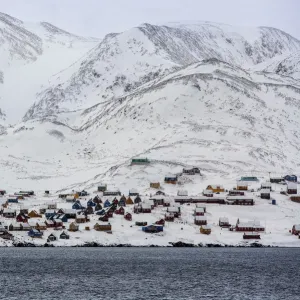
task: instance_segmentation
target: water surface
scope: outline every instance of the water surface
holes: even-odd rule
[[[266,299],[279,300],[300,299],[300,250],[271,248],[262,249],[208,248],[0,248],[0,274],[1,290],[0,299],[95,299],[233,299]]]

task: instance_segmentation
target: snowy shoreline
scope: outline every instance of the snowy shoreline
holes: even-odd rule
[[[87,243],[82,245],[78,244],[79,245],[56,245],[48,243],[43,244],[25,243],[13,243],[10,245],[0,245],[0,248],[7,247],[38,247],[45,248],[49,247],[60,248],[67,248],[71,247],[76,248],[83,248],[81,247],[88,248],[92,247],[107,248],[164,248],[182,248],[186,247],[191,248],[293,248],[295,247],[273,246],[260,244],[262,243],[253,242],[242,245],[230,245],[224,244],[226,245],[218,244],[190,244],[181,242],[169,243],[169,245],[142,245],[120,244],[110,244],[108,245],[96,243],[90,242],[92,243]]]

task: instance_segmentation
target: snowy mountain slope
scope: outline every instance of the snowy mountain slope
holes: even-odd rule
[[[260,70],[266,72],[274,73],[279,74],[285,76],[287,76],[300,80],[300,51],[290,54],[286,55],[282,55],[278,57],[274,57],[274,58],[258,65],[253,68],[255,70]]]
[[[49,77],[67,67],[81,57],[98,43],[99,41],[93,38],[85,38],[74,35],[59,29],[52,25],[47,23],[39,23],[37,24],[25,22],[11,17],[5,14],[0,13],[0,54],[1,58],[0,63],[0,86],[1,108],[6,111],[8,122],[14,122],[19,121],[29,107],[35,100],[35,95],[45,84],[49,84]],[[17,104],[14,106],[11,105],[12,102]]]
[[[190,65],[164,77],[144,84],[126,96],[106,101],[82,111],[62,113],[57,116],[41,120],[31,120],[7,130],[7,135],[0,137],[1,168],[4,172],[0,180],[7,185],[23,187],[38,183],[40,189],[91,188],[102,181],[121,188],[125,192],[128,187],[137,187],[146,192],[150,180],[161,181],[166,173],[179,173],[183,167],[196,165],[202,169],[206,183],[211,182],[216,183],[234,179],[242,175],[253,173],[267,175],[269,171],[275,174],[283,174],[287,172],[299,173],[300,165],[298,140],[300,136],[299,109],[300,85],[298,81],[275,74],[263,74],[243,69],[215,59],[211,59]],[[148,166],[130,166],[131,158],[138,155],[147,156],[153,162]],[[187,177],[185,186],[194,193],[199,192],[199,182]]]
[[[237,28],[227,25],[211,23],[198,23],[194,24],[174,24],[166,26],[157,26],[145,24],[119,34],[108,34],[100,45],[87,54],[83,59],[58,75],[47,88],[39,94],[37,100],[25,115],[24,120],[52,115],[59,113],[88,107],[115,97],[126,95],[145,83],[203,59],[215,58],[245,68],[269,59],[278,55],[299,51],[300,47],[300,41],[277,29],[264,27],[254,28]]]

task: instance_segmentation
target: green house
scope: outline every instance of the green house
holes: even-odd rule
[[[133,158],[131,162],[132,165],[138,165],[141,164],[139,165],[148,164],[151,162],[147,159],[149,158]]]
[[[244,176],[246,177],[241,177],[241,180],[239,181],[255,181],[253,182],[257,181],[256,182],[260,180],[256,177],[252,176]]]

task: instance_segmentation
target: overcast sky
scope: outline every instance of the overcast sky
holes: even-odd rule
[[[164,23],[174,21],[192,20],[211,21],[225,23],[233,25],[256,26],[269,26],[279,28],[287,32],[300,39],[300,0],[183,0],[66,0],[0,0],[0,11],[9,14],[25,21],[47,21],[61,28],[80,35],[103,37],[106,33],[123,31],[132,27],[146,22],[156,24]]]

